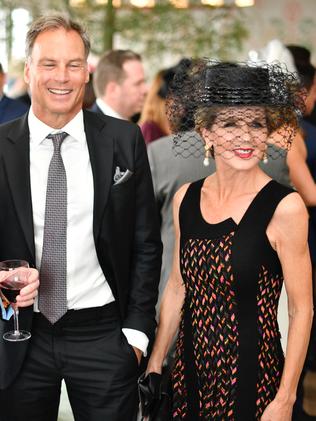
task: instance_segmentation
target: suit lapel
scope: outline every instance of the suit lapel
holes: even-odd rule
[[[12,128],[5,140],[6,144],[6,158],[4,163],[8,179],[9,186],[13,199],[16,210],[29,250],[35,261],[34,231],[33,222],[31,193],[30,176],[29,145],[29,132],[26,115]],[[100,119],[97,114],[84,111],[84,117],[85,129],[91,164],[94,182],[94,208],[93,231],[95,240],[97,239],[102,218],[112,183],[113,169],[113,165],[114,143],[112,135],[108,132],[106,124],[103,119]]]
[[[4,163],[8,180],[9,187],[12,195],[14,204],[18,217],[21,226],[30,252],[34,262],[35,262],[34,230],[33,227],[32,203],[31,196],[30,173],[29,148],[29,131],[27,121],[27,114],[23,118],[19,119],[10,132],[5,140],[6,144],[5,157]]]
[[[99,118],[97,114],[85,111],[84,112],[84,119],[85,129],[91,164],[94,182],[94,207],[93,230],[95,241],[97,240],[98,235],[102,218],[107,201],[111,185],[112,185],[113,167],[114,142],[111,133],[108,132],[106,124],[104,120]]]

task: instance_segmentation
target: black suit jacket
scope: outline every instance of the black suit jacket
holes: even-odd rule
[[[106,116],[102,116],[84,110],[84,123],[94,181],[94,203],[93,234],[98,258],[102,269],[118,304],[123,327],[140,330],[149,337],[153,337],[155,326],[155,309],[161,261],[161,246],[159,228],[157,223],[152,184],[144,141],[138,127],[131,123]],[[0,260],[19,258],[29,261],[32,267],[36,267],[30,182],[29,133],[26,115],[19,120],[0,126]],[[11,343],[2,339],[3,332],[12,328],[12,321],[6,322],[0,319],[0,388],[6,388],[19,373],[29,342]],[[31,307],[20,311],[20,328],[31,329],[33,311]],[[114,171],[118,165],[122,171],[129,169],[133,174],[127,181],[117,185],[113,184]]]

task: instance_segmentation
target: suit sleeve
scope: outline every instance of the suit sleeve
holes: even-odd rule
[[[150,167],[153,184],[154,192],[156,200],[158,203],[161,199],[161,192],[159,187],[161,183],[160,183],[159,179],[160,177],[160,173],[159,162],[157,162],[157,155],[156,151],[152,144],[149,144],[147,148],[147,153]]]
[[[137,131],[134,154],[135,164],[135,182],[136,188],[135,195],[136,199],[135,208],[135,224],[134,235],[129,297],[128,304],[127,315],[123,323],[123,328],[129,328],[139,330],[145,333],[149,338],[153,335],[156,323],[155,320],[155,307],[158,295],[158,287],[160,276],[162,246],[160,236],[160,232],[154,195],[150,169],[147,156],[146,147],[139,129]]]
[[[156,209],[159,222],[161,228],[162,217],[160,212],[164,202],[165,196],[163,189],[161,179],[163,175],[159,159],[156,158],[159,157],[159,151],[154,144],[149,144],[147,147],[147,152],[151,173],[153,184],[155,198],[156,204]]]

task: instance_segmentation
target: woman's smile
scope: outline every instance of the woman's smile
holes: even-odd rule
[[[235,148],[237,149],[233,149],[234,155],[242,159],[249,159],[253,157],[254,153],[254,149],[252,148]]]

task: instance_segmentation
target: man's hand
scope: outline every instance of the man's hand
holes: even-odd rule
[[[27,285],[21,289],[19,294],[16,298],[16,305],[19,307],[26,307],[34,304],[34,298],[38,295],[39,279],[39,274],[37,270],[32,268],[18,268],[19,273],[21,271],[25,272],[27,280]],[[2,283],[8,276],[12,276],[13,271],[7,272],[9,271],[0,271],[0,288]]]
[[[140,364],[142,356],[142,351],[136,347],[134,345],[133,347],[134,351],[136,355],[138,362],[138,364]]]

